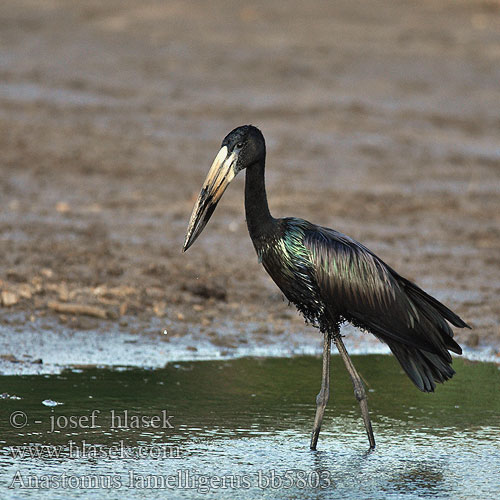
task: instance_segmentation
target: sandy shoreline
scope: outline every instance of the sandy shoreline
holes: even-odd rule
[[[270,335],[265,338],[259,337],[257,324],[249,323],[246,331],[239,332],[238,341],[234,342],[234,330],[239,325],[229,323],[219,326],[220,337],[216,340],[208,338],[198,332],[189,333],[183,336],[176,335],[175,330],[169,330],[163,321],[154,320],[146,332],[104,323],[98,327],[85,330],[72,330],[62,327],[54,318],[42,324],[37,322],[16,327],[0,326],[0,352],[9,354],[0,355],[0,375],[27,375],[58,374],[67,369],[74,370],[96,367],[119,369],[137,368],[152,369],[162,368],[168,364],[179,362],[233,359],[250,356],[257,357],[291,357],[305,355],[317,356],[319,370],[322,345],[321,337],[316,330],[314,335],[303,335],[287,331],[277,335]],[[389,348],[370,335],[347,326],[342,329],[348,349],[351,354],[390,354]],[[492,346],[473,348],[465,346],[462,357],[469,360],[500,363],[497,349]]]
[[[230,10],[220,1],[208,7],[198,3],[147,1],[45,2],[5,0],[1,5],[0,50],[0,325],[4,339],[0,355],[39,360],[36,349],[18,347],[33,340],[33,327],[52,342],[85,334],[133,336],[147,344],[165,328],[192,349],[257,350],[286,341],[317,350],[317,335],[285,302],[258,262],[246,230],[243,209],[243,179],[234,181],[202,236],[185,255],[180,250],[191,208],[202,181],[224,135],[238,124],[253,123],[263,129],[268,145],[267,189],[274,216],[297,216],[340,230],[367,245],[391,266],[445,303],[473,327],[455,332],[458,342],[478,352],[500,353],[500,158],[498,104],[500,97],[500,8],[492,2],[440,1],[418,5],[384,1],[362,6],[350,2],[293,4],[233,2]],[[82,354],[82,364],[93,358]]]

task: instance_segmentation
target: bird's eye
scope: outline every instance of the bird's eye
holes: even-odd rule
[[[243,147],[243,142],[240,142],[236,144],[236,146],[239,150],[240,149]]]

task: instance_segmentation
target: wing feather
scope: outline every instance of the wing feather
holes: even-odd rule
[[[323,299],[334,314],[339,314],[354,325],[370,331],[383,340],[388,342],[395,341],[414,348],[418,348],[441,356],[447,361],[452,361],[448,349],[461,354],[461,349],[452,338],[453,333],[446,320],[451,321],[458,326],[467,325],[442,304],[409,281],[400,276],[363,245],[343,234],[328,228],[314,226],[304,232],[304,245],[308,249],[317,282]]]

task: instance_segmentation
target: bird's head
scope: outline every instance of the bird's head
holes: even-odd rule
[[[208,222],[218,203],[230,182],[239,172],[264,160],[266,151],[264,138],[259,129],[251,125],[237,127],[225,137],[208,173],[192,212],[183,247],[183,251],[187,250],[201,233]]]

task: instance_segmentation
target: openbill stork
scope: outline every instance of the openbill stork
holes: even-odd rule
[[[335,230],[319,226],[297,217],[275,218],[270,214],[265,189],[265,168],[266,150],[264,137],[258,128],[248,125],[236,128],[225,137],[207,176],[192,212],[183,247],[183,252],[190,247],[205,227],[229,183],[241,171],[246,169],[245,207],[248,230],[260,262],[288,300],[294,304],[307,321],[317,326],[324,335],[322,377],[321,389],[316,399],[317,406],[310,446],[315,451],[329,392],[330,352],[332,339],[345,364],[353,383],[355,396],[359,403],[371,450],[376,446],[369,414],[365,389],[344,345],[339,327],[344,321],[369,332],[387,344],[411,380],[423,392],[433,392],[436,382],[444,382],[453,376],[451,352],[462,354],[461,348],[453,339],[453,333],[448,323],[460,328],[469,327],[459,316],[410,281],[401,276],[362,244]]]

